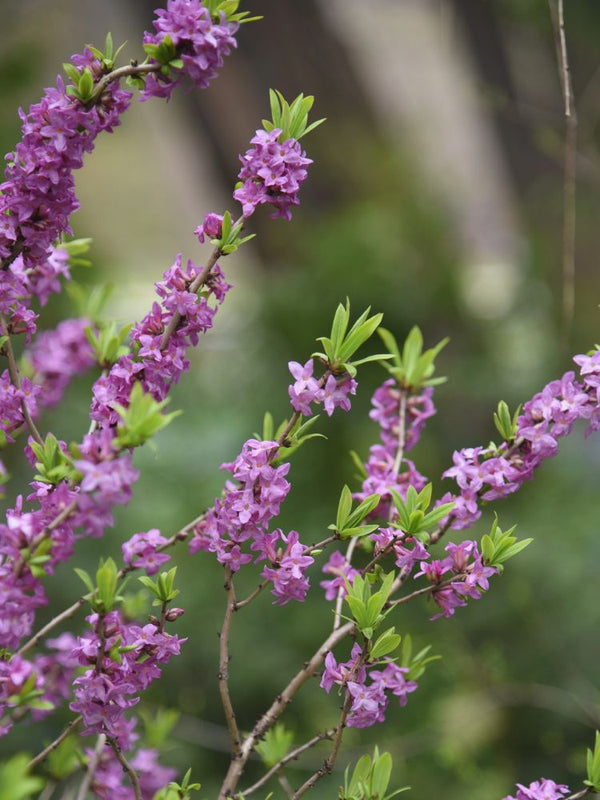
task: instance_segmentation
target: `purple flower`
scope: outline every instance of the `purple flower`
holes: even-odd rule
[[[540,781],[532,782],[527,788],[521,784],[517,784],[518,791],[515,797],[511,796],[507,796],[502,800],[558,800],[571,792],[567,785],[560,785],[549,779],[541,778]]]
[[[299,204],[298,191],[307,174],[306,167],[312,162],[301,148],[299,142],[291,138],[283,142],[279,142],[282,132],[278,127],[268,132],[264,130],[257,130],[251,141],[252,146],[240,159],[243,165],[238,176],[243,185],[236,189],[233,195],[236,200],[242,204],[242,213],[245,218],[251,216],[259,205],[267,203],[276,207],[272,217],[282,217],[289,221],[292,215],[291,207]]]
[[[122,548],[123,557],[126,564],[135,566],[137,568],[145,569],[148,575],[152,575],[156,573],[161,565],[169,561],[171,556],[166,553],[157,551],[159,547],[167,544],[167,540],[160,533],[158,529],[152,529],[147,532],[133,535],[127,542],[123,543]]]
[[[220,239],[222,235],[222,230],[223,216],[212,212],[205,216],[203,223],[194,230],[194,233],[202,244],[204,242],[206,236],[209,240],[216,239]]]
[[[219,22],[214,22],[208,10],[200,0],[168,0],[167,9],[157,9],[156,14],[157,18],[153,23],[156,34],[146,32],[144,36],[144,44],[160,45],[168,35],[176,49],[177,55],[183,62],[183,67],[170,67],[170,74],[155,73],[148,75],[141,99],[145,100],[151,97],[169,98],[174,88],[181,83],[182,78],[185,74],[198,88],[206,88],[214,78],[223,63],[223,59],[236,45],[234,35],[239,27],[239,23],[229,22],[222,12]]]

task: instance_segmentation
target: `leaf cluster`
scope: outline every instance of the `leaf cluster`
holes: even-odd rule
[[[367,640],[371,640],[376,630],[390,610],[382,611],[389,597],[394,579],[394,572],[383,576],[382,585],[377,591],[373,592],[369,578],[363,578],[358,574],[351,585],[346,579],[347,594],[345,599],[349,607],[357,627]]]
[[[255,749],[266,767],[270,768],[282,760],[290,750],[294,737],[292,732],[286,729],[282,723],[277,723],[274,727],[269,730],[264,736],[263,740],[256,745]]]
[[[314,103],[314,96],[298,95],[290,105],[279,91],[270,89],[269,95],[272,120],[263,119],[262,124],[265,130],[269,132],[276,128],[282,131],[278,141],[283,142],[289,139],[299,140],[324,122],[324,117],[308,125],[308,115]]]
[[[115,605],[122,602],[123,598],[121,593],[128,579],[118,585],[119,577],[119,571],[114,560],[110,557],[105,560],[100,558],[99,566],[96,572],[96,580],[95,585],[88,573],[80,568],[73,568],[90,593],[86,596],[95,612],[102,614],[106,614],[112,610]]]
[[[386,329],[380,327],[378,332],[386,347],[392,355],[392,363],[384,363],[384,366],[402,388],[412,393],[416,393],[423,387],[439,385],[447,381],[445,377],[432,377],[435,370],[435,359],[441,350],[445,347],[449,340],[445,338],[432,348],[423,351],[423,337],[419,328],[415,326],[410,331],[403,345],[402,354],[394,336]]]
[[[104,72],[109,72],[113,70],[116,59],[124,47],[126,43],[121,44],[118,49],[114,51],[112,35],[109,31],[105,38],[104,52],[90,44],[86,46],[95,56],[100,62]]]
[[[31,446],[36,458],[35,467],[38,473],[34,476],[35,480],[53,485],[57,485],[63,481],[71,481],[76,473],[71,457],[61,449],[56,438],[52,433],[48,433],[43,444],[32,441]]]
[[[393,763],[391,754],[387,752],[380,754],[376,746],[373,755],[364,754],[357,762],[350,779],[349,776],[349,766],[345,769],[344,778],[344,786],[339,788],[339,800],[388,800],[411,787],[404,787],[394,791],[390,794],[386,794],[391,776]]]
[[[596,730],[595,739],[595,745],[593,751],[588,748],[587,752],[586,764],[587,768],[587,779],[583,781],[585,785],[590,787],[595,791],[600,793],[600,732]]]
[[[434,508],[428,512],[432,497],[432,484],[428,483],[419,493],[412,485],[408,487],[405,500],[395,489],[391,489],[394,505],[398,512],[398,520],[394,524],[404,532],[426,543],[430,541],[429,529],[435,526],[452,510],[454,503],[444,503]]]
[[[256,234],[252,234],[242,237],[241,234],[244,224],[244,219],[241,219],[234,223],[231,215],[229,211],[225,211],[223,215],[221,239],[212,239],[211,243],[218,247],[220,251],[223,255],[228,255],[233,253],[243,244],[251,239],[255,238]]]
[[[102,369],[108,369],[123,356],[129,354],[130,348],[124,343],[127,338],[132,327],[130,323],[119,329],[116,322],[113,321],[101,324],[99,329],[96,333],[91,327],[85,328],[85,334],[88,341],[93,350],[99,365]]]
[[[515,440],[518,424],[518,420],[521,410],[521,405],[519,405],[513,415],[511,416],[508,405],[505,401],[500,401],[496,411],[493,416],[495,426],[504,440],[509,443]]]
[[[369,339],[381,323],[384,314],[379,313],[369,318],[370,307],[368,307],[348,330],[350,319],[350,305],[348,299],[345,305],[339,304],[335,312],[329,337],[321,337],[317,339],[323,346],[324,352],[316,352],[311,355],[318,358],[325,363],[333,373],[341,373],[345,372],[354,377],[357,371],[356,367],[361,364],[373,361],[382,361],[392,356],[388,353],[372,355],[359,360],[351,361],[352,357],[361,346]]]
[[[363,520],[376,508],[380,501],[380,495],[374,494],[367,497],[352,510],[352,493],[346,484],[342,490],[339,500],[335,524],[329,524],[328,529],[336,532],[342,538],[361,537],[373,532],[378,528],[377,524],[362,525]]]
[[[516,528],[516,525],[504,532],[499,527],[497,515],[492,524],[489,534],[485,534],[481,540],[480,547],[484,563],[496,568],[501,572],[504,568],[503,564],[528,546],[534,539],[529,538],[518,541],[516,536],[512,535]]]
[[[204,0],[204,4],[209,11],[212,18],[216,21],[221,21],[221,15],[224,15],[228,22],[232,22],[242,24],[259,20],[263,18],[262,16],[249,17],[250,11],[238,11],[240,0]]]
[[[202,784],[196,783],[191,783],[191,767],[186,773],[181,783],[171,782],[165,787],[157,792],[154,797],[154,800],[191,800],[191,792],[200,790]]]
[[[117,427],[117,443],[122,448],[136,447],[144,443],[178,416],[182,412],[176,411],[166,415],[162,413],[169,400],[157,401],[148,393],[144,392],[141,383],[136,382],[130,396],[130,404],[127,408],[115,402],[114,407],[121,419],[121,423]]]
[[[157,597],[153,602],[153,606],[160,606],[170,602],[179,594],[179,590],[173,588],[177,567],[173,567],[167,572],[161,572],[156,581],[154,581],[148,576],[142,576],[137,579]]]

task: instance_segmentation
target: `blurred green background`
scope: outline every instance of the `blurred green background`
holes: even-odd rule
[[[491,414],[500,398],[515,406],[570,367],[569,354],[586,351],[598,340],[599,65],[600,5],[594,0],[568,2],[566,27],[579,120],[577,205],[576,312],[567,349],[561,343],[561,266],[563,109],[548,5],[521,0],[370,0],[253,1],[249,7],[265,20],[244,27],[219,80],[205,92],[178,93],[170,103],[134,104],[116,133],[101,140],[77,180],[82,207],[73,220],[76,235],[93,237],[93,270],[76,275],[82,283],[109,282],[116,286],[106,313],[124,323],[141,317],[152,301],[152,285],[181,249],[197,262],[206,257],[191,233],[207,211],[234,207],[229,195],[238,167],[237,157],[267,112],[268,87],[278,88],[290,99],[300,92],[316,94],[315,114],[328,122],[304,141],[313,164],[292,224],[270,220],[264,208],[248,225],[258,239],[222,264],[235,288],[193,358],[193,368],[173,393],[171,406],[185,412],[159,436],[157,452],[147,448],[135,456],[142,473],[129,508],[118,510],[116,525],[102,541],[80,542],[77,564],[93,570],[100,554],[119,556],[122,540],[155,526],[169,536],[209,505],[224,483],[218,465],[235,457],[244,439],[260,428],[264,411],[287,415],[288,360],[305,361],[328,326],[336,304],[347,296],[357,314],[370,304],[400,340],[417,323],[430,346],[447,334],[452,340],[437,362],[450,381],[436,391],[437,413],[412,456],[440,493],[452,487],[439,479],[455,448],[484,444],[495,435]],[[432,665],[405,709],[391,708],[385,727],[348,732],[339,770],[376,741],[395,756],[394,786],[411,784],[414,797],[484,800],[509,794],[516,779],[526,784],[542,775],[575,785],[583,775],[584,753],[600,723],[598,566],[598,439],[577,430],[519,495],[496,506],[503,528],[518,522],[520,535],[536,539],[482,598],[448,620],[428,621],[435,609],[423,600],[402,608],[393,622],[422,646],[430,642],[444,659]],[[78,0],[0,1],[0,145],[8,152],[20,136],[16,108],[34,102],[64,62],[87,41],[100,45],[110,29],[116,42],[129,40],[123,57],[141,56],[141,31],[150,25],[154,3]],[[175,554],[185,614],[176,629],[190,640],[149,694],[148,702],[183,710],[164,761],[192,772],[203,784],[203,797],[213,797],[228,759],[216,684],[217,633],[223,612],[222,573],[210,556]],[[231,674],[239,725],[248,728],[330,628],[331,613],[317,589],[309,603],[276,608],[265,593],[234,622]],[[327,440],[312,441],[293,458],[291,492],[279,524],[299,530],[304,541],[317,541],[333,519],[341,485],[355,481],[349,449],[366,456],[379,431],[368,417],[370,396],[385,374],[372,364],[362,369],[352,413],[320,421]],[[286,718],[299,743],[337,720],[338,699],[325,697],[314,680],[297,696]],[[47,414],[42,425],[70,441],[85,432],[90,380],[75,382],[60,410]],[[53,601],[39,622],[74,600],[82,591],[69,563],[49,588]],[[24,746],[35,752],[56,730],[50,719],[1,740],[3,754]],[[325,755],[323,746],[289,769],[289,780],[298,786]],[[73,312],[66,297],[54,298],[42,314],[46,326]],[[19,457],[10,453],[9,503],[28,474]],[[317,788],[315,796],[334,797],[342,776],[339,771]],[[240,577],[240,596],[255,585],[257,574]],[[490,525],[491,509],[474,532],[479,537]]]

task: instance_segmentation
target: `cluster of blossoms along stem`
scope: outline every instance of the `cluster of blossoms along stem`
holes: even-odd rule
[[[570,793],[570,789],[565,785],[556,784],[553,780],[542,778],[538,781],[532,782],[527,788],[521,784],[517,784],[518,790],[516,796],[507,796],[502,800],[559,800]]]
[[[474,599],[480,599],[482,591],[487,591],[489,587],[489,577],[498,572],[496,568],[484,565],[476,541],[465,540],[458,545],[449,542],[445,549],[449,554],[446,558],[421,563],[420,571],[414,575],[415,580],[423,574],[434,588],[431,594],[432,598],[441,609],[441,613],[431,618],[435,619],[441,616],[448,617],[453,616],[455,608],[465,606],[467,597]],[[444,578],[450,573],[452,578]]]
[[[325,659],[325,668],[320,684],[328,693],[334,684],[346,689],[352,700],[346,724],[351,727],[364,728],[384,721],[390,694],[396,696],[401,706],[406,705],[407,695],[418,688],[418,683],[406,679],[408,668],[398,667],[394,662],[378,661],[366,665],[361,646],[355,643],[352,648],[350,660],[337,664],[332,652],[328,653]]]
[[[244,218],[251,216],[259,205],[268,204],[274,206],[273,218],[282,217],[289,221],[292,216],[291,207],[299,204],[298,191],[307,174],[306,167],[313,161],[308,158],[297,140],[290,138],[280,141],[283,131],[277,127],[270,131],[259,129],[251,140],[252,146],[240,159],[243,165],[238,177],[243,184],[234,191],[234,198],[242,204]]]
[[[124,713],[139,701],[139,693],[161,674],[161,666],[169,661],[173,655],[179,655],[181,643],[186,640],[165,632],[162,627],[151,623],[141,626],[124,622],[118,611],[112,611],[105,615],[93,614],[87,618],[92,630],[84,636],[77,637],[77,642],[70,655],[88,669],[74,680],[75,701],[70,704],[71,710],[82,714],[85,734],[104,733],[116,741],[122,749],[129,750],[133,746],[131,722],[125,720]]]
[[[294,362],[289,362],[288,368],[296,381],[287,388],[292,408],[306,417],[310,416],[314,413],[312,405],[322,403],[327,416],[331,416],[337,407],[349,412],[351,406],[350,395],[356,395],[357,382],[346,373],[337,377],[330,373],[324,382],[314,377],[314,359],[309,359],[304,365]]]
[[[223,64],[223,60],[237,44],[234,35],[239,27],[239,23],[228,20],[224,12],[221,12],[219,23],[213,20],[209,11],[200,0],[169,0],[166,9],[157,9],[156,14],[157,18],[153,23],[156,33],[145,33],[143,43],[160,46],[168,36],[182,63],[181,66],[170,66],[167,74],[162,71],[150,74],[146,79],[142,99],[157,97],[169,99],[174,89],[181,84],[184,77],[188,78],[199,88],[206,88],[217,75],[217,71]],[[154,59],[150,58],[150,63],[159,63]]]
[[[405,421],[400,418],[402,391],[393,378],[385,381],[373,394],[370,417],[380,425],[382,444],[376,444],[371,447],[368,459],[365,463],[366,476],[361,487],[361,491],[355,494],[356,499],[362,500],[372,494],[379,494],[381,498],[380,503],[373,513],[374,517],[389,518],[393,508],[391,489],[395,490],[404,498],[409,485],[420,491],[428,481],[416,468],[412,461],[403,456],[418,443],[421,432],[427,420],[436,413],[433,401],[433,389],[429,386],[417,394],[408,394],[406,398]],[[397,462],[398,448],[402,449],[400,465]]]
[[[244,445],[241,452],[233,462],[221,465],[234,476],[235,483],[229,481],[222,495],[197,525],[190,546],[190,552],[207,551],[215,553],[220,563],[228,565],[233,572],[253,560],[252,553],[243,548],[248,541],[250,550],[258,553],[254,560],[267,562],[261,574],[265,580],[272,582],[276,603],[284,604],[291,600],[304,600],[310,585],[305,572],[314,561],[300,541],[296,530],[285,535],[279,528],[269,532],[269,522],[279,514],[280,507],[291,487],[286,477],[290,467],[289,462],[274,466],[280,447],[280,442],[250,439]],[[309,403],[323,402],[329,415],[337,406],[347,411],[350,407],[349,393],[355,394],[357,384],[353,378],[343,377],[338,380],[331,374],[324,380],[318,381],[312,377],[313,363],[311,359],[303,368],[295,362],[290,362],[290,369],[297,382],[289,389],[294,411],[308,415],[312,413]],[[331,381],[335,384],[327,395],[324,390]],[[303,381],[303,388],[296,390],[299,381]],[[297,376],[306,375],[306,380]]]
[[[451,513],[451,527],[457,530],[471,526],[481,515],[480,501],[490,501],[505,497],[519,489],[525,481],[530,480],[541,463],[558,452],[558,440],[571,432],[574,423],[580,419],[589,421],[588,434],[600,427],[600,351],[590,355],[578,355],[573,358],[580,367],[581,381],[577,380],[573,371],[569,371],[560,379],[552,381],[523,406],[523,412],[518,418],[513,442],[490,448],[476,447],[456,451],[453,455],[454,466],[447,470],[442,477],[454,478],[459,488],[458,495],[447,493],[440,502],[454,501],[455,506]]]

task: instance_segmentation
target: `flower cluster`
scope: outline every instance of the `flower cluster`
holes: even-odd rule
[[[297,533],[292,530],[287,536],[280,530],[268,531],[269,522],[279,514],[280,506],[291,488],[286,476],[290,467],[289,463],[273,466],[272,462],[279,449],[278,441],[260,441],[251,438],[244,445],[235,461],[221,465],[231,473],[237,483],[228,483],[223,494],[196,527],[189,547],[192,553],[202,550],[214,552],[220,563],[228,565],[234,573],[243,565],[252,561],[252,554],[242,550],[245,543],[250,541],[250,550],[258,551],[257,561],[266,559],[270,565],[264,568],[263,577],[273,582],[273,592],[280,604],[292,599],[304,599],[309,584],[303,573],[314,560],[305,554]],[[278,544],[283,543],[284,551]]]
[[[313,161],[307,158],[298,141],[292,138],[281,141],[282,133],[281,129],[275,127],[272,131],[258,130],[251,140],[252,147],[240,158],[243,165],[238,177],[243,184],[234,191],[234,198],[241,204],[244,219],[251,216],[259,205],[268,204],[274,206],[273,218],[282,217],[289,221],[292,215],[291,207],[299,204],[298,191],[307,174],[306,167]]]
[[[218,23],[212,19],[210,12],[200,0],[169,0],[166,9],[156,9],[156,19],[153,23],[156,33],[144,33],[144,44],[159,46],[166,40],[175,48],[176,58],[183,62],[181,66],[169,66],[168,72],[162,71],[150,74],[146,79],[142,99],[153,97],[169,98],[174,90],[186,76],[199,88],[206,88],[217,75],[217,70],[222,66],[224,57],[237,45],[234,35],[239,27],[238,23],[228,20],[222,11]],[[155,59],[150,58],[150,63],[158,63]]]
[[[171,556],[163,552],[160,552],[159,548],[167,544],[167,540],[160,533],[158,529],[152,529],[147,532],[135,534],[127,541],[122,546],[122,550],[123,558],[126,564],[137,569],[144,569],[148,575],[152,575],[156,573],[161,565],[169,561]]]
[[[349,661],[338,664],[330,651],[325,658],[325,667],[320,684],[328,693],[334,684],[345,688],[352,699],[347,721],[349,727],[364,728],[384,721],[390,694],[396,696],[401,706],[406,705],[408,694],[419,688],[416,682],[407,679],[408,667],[399,667],[393,662],[385,662],[377,661],[371,664],[366,664],[361,646],[354,643]]]
[[[91,626],[91,632],[77,638],[77,642],[70,655],[88,669],[74,680],[75,701],[70,704],[70,709],[83,715],[85,734],[104,733],[116,740],[121,748],[128,751],[132,747],[131,726],[125,723],[124,712],[139,702],[139,693],[161,674],[161,666],[169,661],[173,655],[179,654],[181,643],[186,640],[166,633],[156,625],[149,623],[142,627],[124,622],[118,612],[113,611],[105,615],[93,614],[86,618]]]
[[[518,791],[515,797],[511,796],[507,796],[502,800],[558,800],[571,792],[567,785],[556,784],[553,780],[542,778],[538,781],[532,782],[527,788],[521,784],[517,784]]]
[[[479,599],[482,591],[487,591],[489,587],[489,577],[498,572],[496,568],[484,565],[476,541],[467,540],[457,545],[450,542],[445,549],[449,554],[446,558],[421,563],[420,571],[415,574],[415,579],[424,575],[433,587],[432,598],[442,610],[440,614],[435,615],[432,620],[442,616],[449,617],[454,614],[454,608],[466,605],[466,598]],[[445,577],[448,573],[452,576],[450,579]]]
[[[427,484],[427,480],[417,469],[412,461],[403,455],[416,445],[426,421],[436,413],[432,398],[433,389],[429,386],[417,394],[410,394],[406,397],[404,418],[401,420],[401,390],[394,379],[388,379],[373,393],[370,417],[379,424],[382,443],[373,445],[370,449],[369,456],[365,464],[366,475],[360,491],[354,495],[358,500],[363,500],[370,495],[379,493],[381,500],[373,515],[388,519],[393,515],[392,496],[392,488],[404,498],[409,485],[420,491]],[[399,448],[401,452],[401,458],[398,464]]]
[[[452,528],[457,529],[468,527],[481,516],[479,502],[502,498],[518,490],[525,481],[531,479],[534,472],[544,460],[555,455],[558,450],[558,439],[568,434],[578,419],[590,420],[589,431],[600,427],[600,418],[597,412],[597,391],[600,373],[599,353],[590,356],[577,356],[573,359],[580,365],[583,382],[576,381],[574,372],[568,372],[560,379],[551,382],[523,406],[523,412],[518,418],[513,444],[504,443],[499,447],[478,447],[464,449],[453,454],[453,466],[444,472],[443,477],[454,478],[461,492],[458,496],[446,494],[440,502],[454,501],[455,506],[452,512]]]
[[[330,373],[326,379],[317,380],[313,375],[314,371],[314,359],[310,359],[303,365],[293,361],[288,363],[288,368],[296,381],[288,387],[290,402],[294,410],[306,416],[311,416],[313,412],[311,405],[315,403],[322,403],[327,416],[331,416],[337,407],[349,412],[351,406],[350,395],[356,395],[357,382],[347,374],[337,377]]]
[[[59,290],[58,275],[68,275],[66,253],[51,247],[62,234],[71,232],[69,217],[79,206],[75,193],[73,171],[82,167],[84,154],[93,150],[95,137],[102,131],[112,131],[131,101],[131,94],[119,88],[118,82],[108,85],[99,100],[88,107],[67,94],[63,80],[59,76],[56,87],[48,88],[40,102],[32,106],[27,113],[20,112],[22,123],[22,139],[13,152],[8,154],[4,181],[0,186],[0,261],[8,269],[3,278],[0,294],[0,310],[9,320],[9,330],[16,332],[26,330],[30,336],[35,331],[35,316],[27,304],[33,295],[43,304],[51,293]],[[88,50],[86,55],[73,57],[72,62],[78,66],[90,62]],[[96,73],[101,73],[100,62],[93,62]]]

